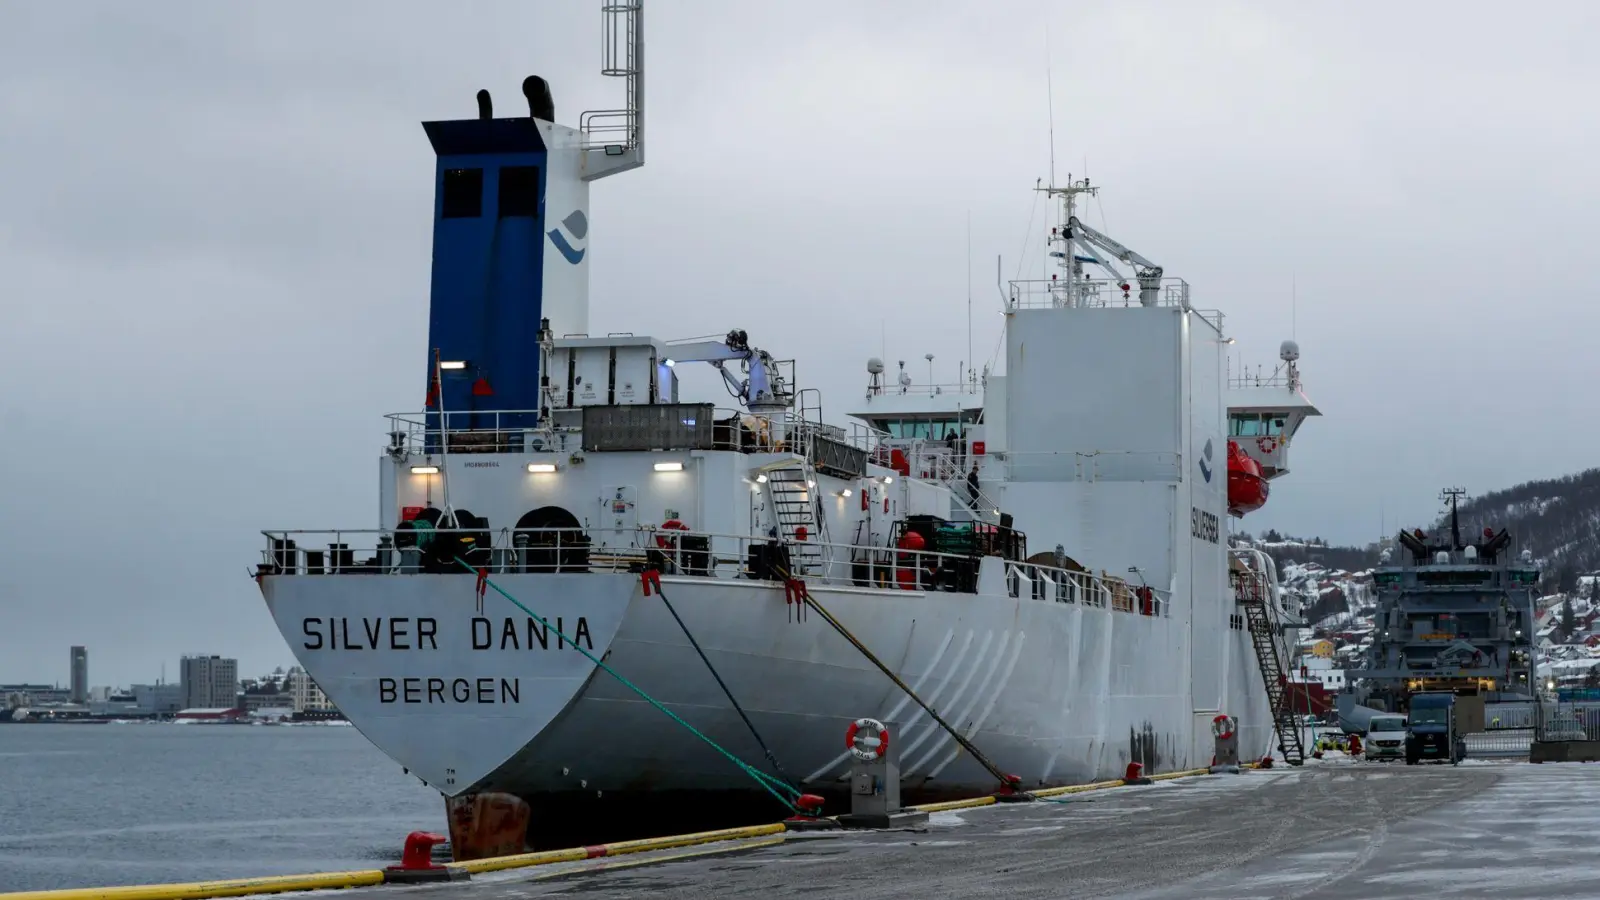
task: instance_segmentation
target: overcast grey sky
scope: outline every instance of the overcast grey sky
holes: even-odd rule
[[[1088,174],[1106,187],[1089,220],[1192,283],[1197,305],[1222,308],[1247,360],[1269,364],[1293,326],[1310,395],[1324,411],[1294,447],[1294,471],[1247,524],[1356,542],[1432,514],[1445,481],[1479,492],[1591,466],[1600,427],[1588,418],[1597,314],[1587,263],[1597,202],[1596,4],[1178,2],[790,3],[680,1],[649,7],[649,165],[596,185],[592,205],[592,330],[683,336],[745,328],[758,346],[799,359],[801,382],[821,388],[833,419],[857,396],[886,321],[890,360],[933,354],[944,377],[966,356],[966,219],[971,212],[977,360],[986,362],[1000,331],[993,262],[1037,273],[1043,209],[1028,236],[1033,182],[1050,168],[1046,63],[1053,65],[1056,173]],[[598,3],[0,3],[0,457],[7,481],[0,530],[0,680],[66,680],[68,644],[89,646],[93,684],[150,680],[185,651],[237,655],[246,674],[291,661],[248,576],[266,528],[372,526],[383,413],[421,405],[433,158],[418,121],[474,116],[473,92],[488,86],[503,113],[520,109],[519,80],[533,72],[551,79],[559,120],[618,103],[617,84],[598,75]]]

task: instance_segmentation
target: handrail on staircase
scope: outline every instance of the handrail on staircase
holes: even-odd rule
[[[1246,609],[1246,617],[1271,710],[1275,732],[1286,763],[1297,766],[1303,763],[1305,754],[1298,723],[1289,699],[1284,666],[1278,652],[1278,635],[1280,631],[1271,600],[1267,595],[1264,572],[1234,572],[1235,594]]]

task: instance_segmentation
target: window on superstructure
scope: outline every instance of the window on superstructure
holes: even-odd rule
[[[893,438],[910,439],[946,440],[952,437],[959,437],[962,431],[958,419],[939,419],[935,420],[915,418],[906,419],[884,419],[874,420],[874,425],[887,433]]]
[[[1259,415],[1246,414],[1230,417],[1230,433],[1236,437],[1257,437],[1263,435],[1262,420]]]
[[[1284,418],[1263,414],[1241,414],[1230,417],[1230,436],[1251,438],[1266,436],[1280,436],[1286,432],[1286,422]]]
[[[483,170],[479,168],[446,169],[443,175],[441,193],[441,218],[465,218],[478,217],[482,215]]]
[[[535,166],[506,166],[499,169],[498,190],[498,217],[537,217],[539,208],[539,168]]]

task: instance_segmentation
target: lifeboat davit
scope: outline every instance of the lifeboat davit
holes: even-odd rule
[[[1239,518],[1262,507],[1268,499],[1269,487],[1267,480],[1263,477],[1260,465],[1240,448],[1235,441],[1229,440],[1228,445],[1228,513]]]

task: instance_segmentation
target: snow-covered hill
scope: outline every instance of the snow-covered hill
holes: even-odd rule
[[[1242,538],[1248,543],[1264,551],[1277,562],[1280,587],[1285,592],[1286,608],[1299,611],[1299,619],[1306,625],[1301,634],[1302,651],[1309,652],[1311,644],[1325,639],[1333,644],[1335,667],[1355,667],[1357,658],[1367,645],[1365,639],[1372,629],[1371,615],[1373,602],[1371,563],[1365,564],[1369,556],[1376,563],[1376,550],[1329,547],[1319,541],[1288,538],[1270,532],[1264,539]],[[1330,564],[1331,560],[1357,563],[1352,569]]]

